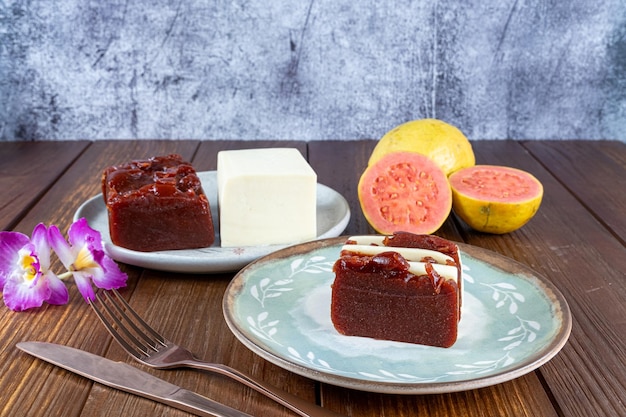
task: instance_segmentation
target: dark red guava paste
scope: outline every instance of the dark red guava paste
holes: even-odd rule
[[[147,252],[153,251],[198,248],[212,246],[215,236],[209,203],[194,168],[180,156],[173,155],[155,157],[145,160],[136,160],[124,165],[108,167],[104,170],[102,178],[102,188],[104,200],[107,207],[111,240],[115,245],[134,250]]]

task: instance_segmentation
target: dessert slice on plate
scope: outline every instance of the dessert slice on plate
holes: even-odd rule
[[[450,241],[433,235],[419,235],[403,232],[398,232],[391,236],[351,236],[342,248],[340,256],[334,265],[335,279],[332,287],[331,310],[331,319],[336,330],[344,335],[365,337],[441,347],[450,347],[456,342],[461,309],[462,289],[461,261],[457,245]]]

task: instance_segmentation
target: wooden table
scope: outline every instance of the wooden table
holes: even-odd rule
[[[245,348],[228,330],[221,311],[222,295],[234,273],[190,275],[157,271],[121,264],[130,277],[123,294],[153,325],[174,340],[189,346],[201,358],[222,362],[245,371],[308,400],[348,416],[584,416],[626,416],[626,144],[610,141],[478,141],[473,143],[478,163],[514,166],[531,172],[545,185],[545,198],[537,215],[521,230],[501,236],[474,233],[452,215],[437,234],[444,237],[499,252],[528,266],[554,283],[567,299],[574,319],[570,339],[559,354],[535,371],[502,384],[464,392],[433,395],[407,395],[373,394],[319,383],[284,370],[264,360]],[[79,204],[99,192],[102,168],[141,157],[177,152],[193,162],[198,171],[216,169],[216,152],[226,149],[292,145],[302,151],[318,174],[318,181],[337,190],[348,200],[353,214],[345,234],[372,233],[361,212],[356,195],[357,182],[375,141],[265,142],[213,141],[129,141],[0,143],[0,227],[29,234],[38,222],[57,224],[65,233]],[[70,304],[17,313],[0,306],[0,404],[3,416],[184,416],[189,414],[99,385],[22,353],[14,344],[28,340],[48,341],[73,346],[116,360],[125,361],[180,385],[256,416],[288,416],[294,414],[246,388],[225,378],[191,370],[155,371],[134,363],[112,340],[72,285]]]

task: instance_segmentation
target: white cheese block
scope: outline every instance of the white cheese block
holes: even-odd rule
[[[221,246],[226,247],[297,243],[313,239],[317,236],[316,223],[316,199],[317,175],[297,149],[289,148],[268,148],[224,151],[218,152],[217,171],[219,218]]]

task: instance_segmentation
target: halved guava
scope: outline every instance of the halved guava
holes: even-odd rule
[[[358,186],[358,196],[363,213],[369,223],[379,234],[391,234],[397,231],[404,231],[419,234],[430,234],[438,230],[450,214],[452,205],[452,196],[450,187],[444,171],[433,161],[424,155],[410,152],[394,152],[386,155],[366,168],[360,179]]]
[[[528,172],[511,167],[487,165],[478,165],[462,169],[450,175],[449,179],[453,195],[453,212],[472,228],[478,231],[496,234],[509,233],[522,227],[533,217],[539,208],[543,195],[543,187],[540,181]]]

